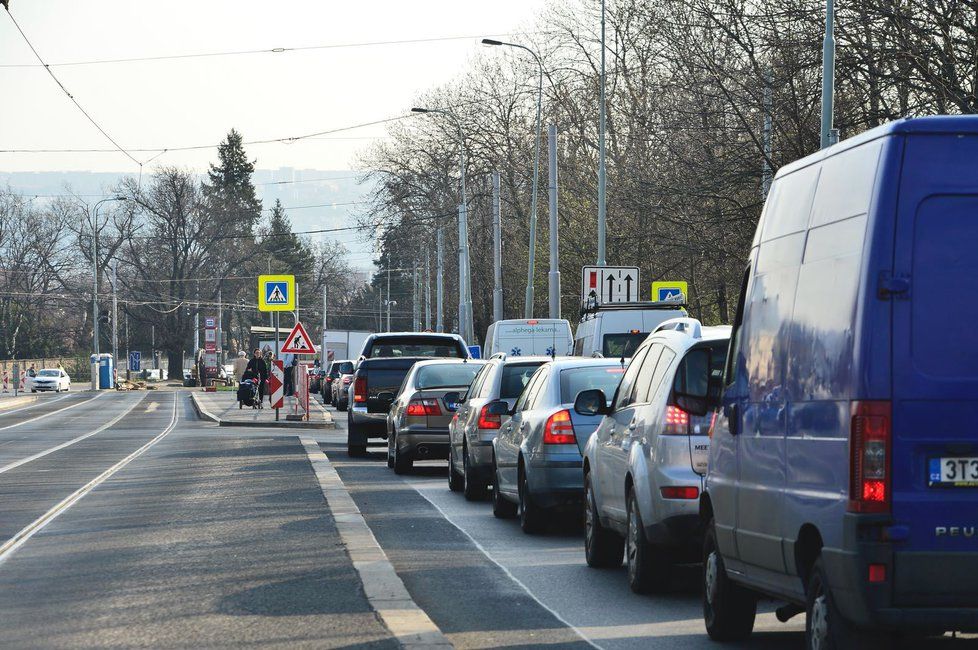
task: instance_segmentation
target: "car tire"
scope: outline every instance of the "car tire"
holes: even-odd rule
[[[340,406],[339,404],[337,407],[337,409],[341,412],[346,412],[348,409],[346,404],[345,403]]]
[[[717,547],[714,521],[710,519],[705,537],[703,555],[703,603],[704,621],[709,637],[715,641],[725,642],[745,640],[752,632],[756,616],[757,598],[754,593],[729,579],[726,573],[722,558]]]
[[[463,444],[463,494],[466,500],[471,501],[481,501],[485,499],[487,490],[484,480],[480,478],[476,478],[475,473],[469,465],[469,458],[467,450],[467,445]]]
[[[494,464],[493,469],[493,482],[492,499],[491,499],[493,515],[498,518],[505,519],[510,519],[515,517],[517,513],[517,505],[509,501],[502,496],[499,486],[498,472]]]
[[[541,508],[534,504],[532,497],[529,491],[527,475],[521,464],[518,475],[518,492],[519,496],[518,509],[518,514],[521,528],[524,533],[529,534],[539,534],[545,529],[545,511]]]
[[[624,540],[601,524],[596,505],[590,472],[585,477],[585,556],[588,566],[595,568],[613,568],[621,565],[624,553]]]
[[[392,469],[394,468],[395,462],[393,450],[390,444],[390,441],[388,441],[387,454],[387,466]]]
[[[834,601],[821,557],[819,555],[812,568],[806,589],[806,615],[805,648],[812,650],[874,650],[891,647],[894,638],[883,632],[869,633],[857,628],[844,617]]]
[[[448,469],[448,484],[450,491],[455,492],[463,491],[464,486],[464,478],[455,471],[452,460],[452,452],[449,450]]]
[[[31,389],[32,394],[33,393],[35,393],[38,391],[35,389]]]
[[[627,520],[628,524],[625,541],[625,555],[629,588],[635,593],[642,594],[664,592],[669,587],[673,565],[668,549],[648,543],[634,490],[630,488],[627,498]]]
[[[409,456],[401,452],[398,447],[395,433],[393,438],[394,456],[394,467],[393,467],[395,474],[402,475],[409,473],[413,468],[413,459]]]

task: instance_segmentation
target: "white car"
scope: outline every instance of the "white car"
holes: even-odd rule
[[[31,392],[44,391],[51,391],[58,392],[70,390],[71,384],[70,378],[64,370],[59,368],[53,369],[44,369],[37,371],[37,375],[31,379]]]

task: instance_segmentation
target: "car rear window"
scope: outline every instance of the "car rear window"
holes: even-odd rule
[[[503,366],[499,398],[502,399],[515,399],[521,394],[524,388],[536,370],[543,362],[536,363],[514,364]]]
[[[415,379],[417,389],[429,389],[453,387],[468,387],[483,365],[474,363],[452,363],[454,364],[430,365],[419,368]]]
[[[337,366],[337,372],[341,374],[350,374],[354,372],[353,362],[347,361],[342,363]]]
[[[431,336],[433,337],[386,337],[375,340],[372,344],[369,353],[369,358],[394,357],[439,357],[460,358],[464,356],[456,340],[448,337]]]
[[[561,402],[566,404],[574,402],[581,391],[592,389],[601,389],[606,397],[610,398],[615,392],[624,372],[624,368],[619,364],[612,366],[597,366],[565,369],[560,372],[560,384]]]
[[[602,343],[602,356],[609,358],[631,358],[642,343],[648,337],[648,333],[630,333],[608,334],[604,335]]]

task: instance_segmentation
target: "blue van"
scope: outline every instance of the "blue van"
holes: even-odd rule
[[[867,132],[782,168],[773,183],[750,252],[723,378],[725,385],[712,432],[708,476],[700,510],[707,528],[704,547],[704,617],[711,638],[731,641],[751,634],[758,594],[786,602],[777,612],[780,621],[806,611],[806,648],[888,647],[896,635],[978,630],[978,350],[975,329],[978,324],[978,116],[940,117],[901,120]]]

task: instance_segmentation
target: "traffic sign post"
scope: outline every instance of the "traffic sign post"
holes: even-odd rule
[[[315,349],[311,339],[302,324],[297,321],[295,325],[286,338],[281,350],[281,353],[315,355]]]
[[[296,303],[295,279],[293,275],[259,275],[258,280],[258,306],[260,311],[267,312],[294,311]]]
[[[688,283],[684,281],[657,281],[652,283],[651,288],[651,299],[655,301],[664,302],[686,302],[688,293]]]
[[[638,267],[583,266],[582,270],[581,283],[581,295],[582,305],[591,306],[611,303],[630,302],[640,300],[640,273]]]

